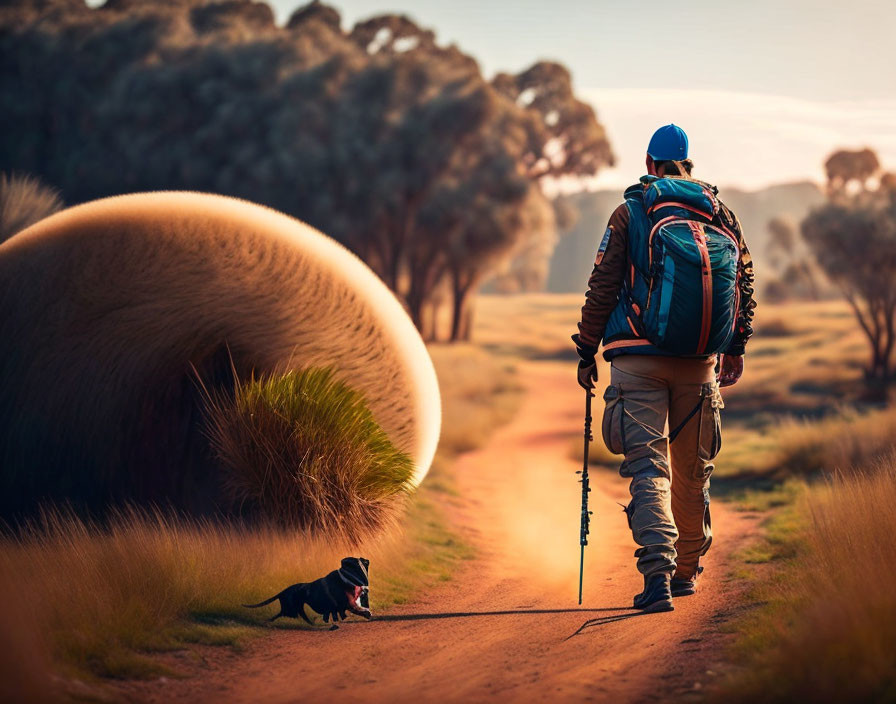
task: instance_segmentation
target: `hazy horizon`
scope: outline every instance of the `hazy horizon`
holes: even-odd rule
[[[640,6],[636,13],[629,4],[618,2],[596,4],[573,0],[477,3],[470,0],[343,0],[331,3],[341,11],[345,29],[375,14],[405,13],[425,28],[433,29],[440,44],[454,43],[478,60],[488,78],[500,71],[518,72],[540,59],[557,60],[571,69],[577,94],[592,104],[608,132],[618,165],[601,172],[594,185],[600,188],[619,188],[641,175],[646,142],[655,127],[673,121],[689,133],[698,176],[722,185],[752,190],[777,183],[805,180],[823,181],[823,159],[837,148],[873,147],[885,167],[896,170],[896,53],[884,54],[890,28],[896,23],[896,6],[877,0],[859,0],[830,7],[805,0],[780,4],[764,0],[748,5],[692,0],[669,5]],[[280,21],[284,21],[303,0],[271,0]],[[652,37],[644,50],[639,37]],[[688,61],[678,61],[686,50]]]

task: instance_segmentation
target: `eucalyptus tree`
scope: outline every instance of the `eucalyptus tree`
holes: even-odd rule
[[[883,179],[877,188],[864,187],[853,195],[844,194],[836,182],[829,202],[811,212],[801,224],[802,234],[812,249],[820,265],[832,282],[838,285],[849,304],[870,346],[870,360],[864,371],[869,390],[878,395],[885,395],[887,386],[892,383],[894,376],[894,350],[896,346],[896,198],[888,185],[889,179]]]

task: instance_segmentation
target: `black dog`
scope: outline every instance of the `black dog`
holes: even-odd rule
[[[368,577],[369,559],[348,557],[341,560],[341,567],[325,576],[312,582],[292,585],[276,595],[257,604],[243,606],[249,608],[257,608],[280,600],[280,612],[268,620],[272,621],[282,616],[304,619],[307,623],[312,624],[304,610],[305,603],[322,616],[325,623],[332,615],[334,623],[341,618],[345,620],[347,611],[368,619],[373,616],[369,608],[369,581]]]

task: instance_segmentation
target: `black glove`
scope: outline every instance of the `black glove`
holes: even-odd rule
[[[576,346],[576,350],[580,358],[577,371],[578,382],[580,386],[586,390],[592,390],[598,378],[596,358],[597,349],[584,344],[581,340],[579,333],[572,335],[572,339]]]

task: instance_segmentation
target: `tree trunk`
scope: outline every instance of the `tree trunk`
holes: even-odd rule
[[[808,285],[811,300],[816,301],[820,299],[817,280],[811,266],[806,263],[803,264],[804,270]]]
[[[408,284],[405,298],[411,318],[421,335],[426,337],[425,311],[431,304],[435,290],[443,275],[445,266],[434,253],[423,251],[412,251],[410,260],[408,264]]]
[[[463,296],[455,285],[452,306],[452,314],[450,338],[450,342],[457,342],[460,338],[461,319],[463,307]]]
[[[400,296],[399,285],[399,276],[400,272],[402,255],[401,248],[396,245],[393,248],[388,259],[388,264],[386,268],[386,276],[385,281],[387,285],[395,294]]]
[[[889,359],[889,352],[885,353],[886,346],[890,346],[884,340],[886,330],[892,326],[892,316],[888,322],[882,322],[878,301],[866,301],[868,311],[863,311],[854,295],[849,290],[844,288],[845,297],[850,305],[859,324],[866,336],[871,347],[871,357],[870,364],[865,370],[865,377],[867,388],[867,397],[877,399],[886,395],[886,386],[889,381]]]
[[[472,336],[472,330],[474,314],[474,304],[475,298],[468,293],[465,299],[463,314],[463,321],[461,333],[461,340],[466,341],[470,341]]]
[[[888,302],[884,309],[885,321],[885,332],[883,348],[882,371],[883,381],[884,387],[888,386],[892,381],[892,359],[894,348],[896,345],[896,302],[892,303]]]
[[[464,279],[460,273],[455,271],[452,275],[452,285],[453,299],[451,333],[450,342],[466,341],[470,339],[469,320],[467,316],[468,298],[473,285],[473,279]]]
[[[425,339],[434,342],[438,342],[438,319],[439,307],[437,303],[433,301],[430,301],[427,306],[426,333]]]
[[[406,298],[408,312],[415,326],[422,336],[425,336],[423,324],[423,317],[424,297],[417,291],[413,289],[409,292]]]

